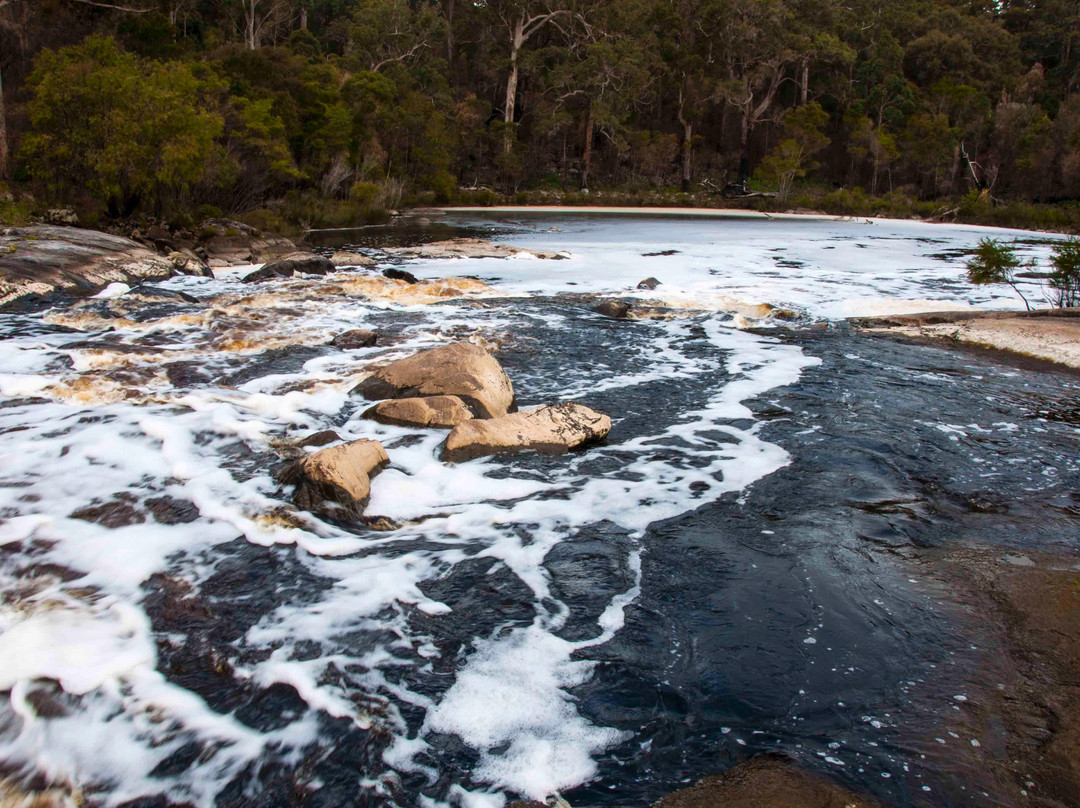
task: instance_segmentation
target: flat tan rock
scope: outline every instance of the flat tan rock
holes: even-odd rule
[[[458,342],[428,350],[388,364],[360,383],[354,390],[370,400],[391,399],[453,395],[459,397],[477,418],[492,418],[502,416],[513,408],[514,394],[511,381],[495,357],[479,346],[465,342]]]
[[[419,397],[384,401],[365,411],[362,416],[384,424],[433,428],[451,428],[473,418],[472,413],[459,397],[451,395]]]
[[[363,439],[321,450],[288,466],[279,477],[279,482],[296,485],[294,500],[298,507],[311,511],[322,510],[325,502],[333,502],[357,515],[361,514],[370,494],[370,481],[389,461],[386,451],[378,441]]]
[[[347,251],[337,251],[331,255],[330,260],[336,267],[371,267],[377,263],[374,259],[358,253]]]
[[[437,259],[442,258],[505,258],[523,256],[530,256],[536,258],[558,260],[566,257],[563,253],[536,251],[509,245],[495,244],[487,239],[471,238],[458,238],[411,247],[386,248],[388,254],[411,258]]]
[[[545,454],[560,454],[584,444],[602,439],[612,429],[609,416],[577,403],[565,402],[488,420],[473,420],[457,425],[451,432],[443,448],[442,459],[453,462],[460,462],[491,454],[533,451]]]

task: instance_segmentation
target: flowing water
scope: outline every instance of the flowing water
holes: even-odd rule
[[[1002,364],[997,358],[856,335],[837,319],[852,314],[964,306],[1018,308],[1010,290],[966,285],[962,258],[982,231],[904,223],[660,220],[638,217],[479,217],[353,235],[358,250],[467,232],[570,254],[566,260],[411,261],[407,269],[422,278],[480,276],[492,287],[450,282],[428,296],[394,296],[360,272],[246,285],[234,277],[182,279],[33,314],[0,315],[0,716],[0,772],[34,788],[50,782],[79,788],[88,805],[301,805],[500,806],[508,799],[560,794],[573,805],[638,806],[756,752],[779,751],[896,805],[1007,804],[983,775],[977,756],[994,743],[958,733],[984,651],[942,588],[910,561],[916,549],[969,541],[1032,550],[1076,547],[1080,376]],[[360,417],[367,404],[349,393],[369,366],[458,338],[496,349],[523,406],[574,399],[611,414],[615,426],[604,444],[559,458],[517,455],[447,466],[437,460],[442,433],[379,425]],[[374,481],[368,512],[382,523],[330,522],[293,509],[274,472],[304,436],[323,430],[381,440],[392,462]],[[597,293],[659,300],[679,317],[615,322],[591,312]],[[734,328],[733,303],[767,302],[799,313],[800,327]],[[341,352],[326,343],[337,333],[361,326],[379,331],[378,347]],[[1023,254],[1046,258],[1047,244],[1018,232]],[[663,282],[654,293],[633,290],[648,275]]]

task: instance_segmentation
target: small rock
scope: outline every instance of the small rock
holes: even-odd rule
[[[584,444],[600,440],[612,429],[609,416],[577,403],[565,402],[488,420],[467,421],[453,428],[443,448],[442,459],[451,462],[460,462],[491,454],[527,451],[534,451],[544,454],[560,454]]]
[[[414,284],[418,283],[418,279],[413,274],[406,271],[391,267],[382,271],[383,276],[389,279],[396,280],[400,280],[410,284]]]
[[[45,213],[45,221],[49,224],[67,226],[78,226],[79,222],[77,214],[73,210],[64,208],[50,209]]]
[[[645,257],[652,257],[669,256],[674,255],[679,253],[681,251],[674,249],[661,250],[663,251],[651,252],[643,253],[642,256]]]
[[[383,447],[378,441],[363,439],[324,449],[285,467],[279,475],[281,484],[296,484],[293,500],[299,508],[311,511],[324,510],[327,502],[335,503],[354,515],[360,516],[370,494],[370,479],[390,461]]]
[[[76,510],[69,514],[71,518],[93,522],[112,529],[138,524],[145,522],[145,516],[129,503],[117,500],[113,500],[101,505],[84,507]]]
[[[351,350],[374,346],[377,341],[377,336],[376,332],[365,329],[354,329],[338,335],[331,341],[331,345],[343,350]]]
[[[337,251],[329,258],[335,267],[369,267],[374,266],[377,262],[373,259],[369,257],[358,253],[347,251]]]
[[[307,447],[321,447],[342,440],[338,433],[333,430],[323,430],[312,434],[298,441],[295,446],[302,448]]]
[[[504,415],[514,407],[514,395],[511,381],[495,357],[479,346],[465,342],[456,342],[389,363],[353,389],[369,400],[450,395],[458,396],[477,418],[491,418]]]
[[[639,282],[636,288],[640,290],[655,290],[662,283],[654,277],[649,277]]]
[[[179,272],[190,275],[212,277],[211,269],[194,251],[188,250],[173,251],[167,255],[168,259]]]
[[[387,532],[400,529],[403,525],[385,516],[379,516],[362,520],[365,527],[371,530],[382,532]]]
[[[380,423],[392,425],[437,428],[451,428],[474,417],[459,397],[451,395],[397,399],[381,402],[363,413],[363,417],[374,420]]]
[[[262,268],[247,275],[242,279],[246,282],[253,282],[282,277],[290,277],[297,274],[303,274],[324,275],[336,269],[328,258],[310,253],[295,253],[290,257],[266,264]]]
[[[169,525],[183,524],[195,521],[200,517],[199,509],[191,501],[179,499],[167,496],[146,499],[143,503],[158,523]]]
[[[630,305],[623,301],[614,300],[601,303],[594,308],[595,312],[609,318],[618,319],[625,319],[628,315],[630,311]]]

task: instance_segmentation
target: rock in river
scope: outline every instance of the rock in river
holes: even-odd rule
[[[437,396],[397,399],[381,402],[363,413],[363,417],[371,419],[384,424],[436,428],[451,428],[474,417],[459,397],[451,395]]]
[[[609,416],[577,403],[565,402],[488,420],[467,421],[455,427],[448,437],[441,456],[445,461],[458,462],[492,454],[525,451],[534,451],[546,454],[560,454],[587,443],[597,441],[605,437],[612,427]]]
[[[505,415],[514,407],[514,395],[511,381],[495,357],[479,346],[465,342],[457,342],[422,352],[388,364],[360,383],[354,390],[370,400],[451,395],[458,396],[477,418],[493,418]]]
[[[321,510],[326,502],[336,503],[356,515],[361,515],[370,494],[370,481],[389,461],[386,451],[378,441],[363,439],[321,450],[286,467],[278,477],[282,484],[296,484],[294,503],[306,510]]]
[[[375,345],[378,339],[376,332],[366,329],[354,329],[338,335],[331,342],[332,346],[345,350],[350,350],[367,347],[371,347]]]
[[[330,260],[336,267],[370,267],[376,264],[375,260],[362,254],[348,251],[337,251],[331,255]]]
[[[268,263],[261,268],[247,275],[242,279],[246,282],[255,282],[277,277],[290,277],[296,274],[303,274],[324,275],[330,272],[334,272],[336,268],[328,258],[311,253],[294,253],[285,258]]]
[[[617,300],[609,300],[598,304],[594,309],[594,311],[606,317],[614,319],[625,319],[629,314],[631,307],[626,301]]]

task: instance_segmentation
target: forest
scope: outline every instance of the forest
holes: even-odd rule
[[[722,189],[770,194],[736,201],[776,209],[810,207],[835,213],[913,215],[1075,230],[1080,217],[1080,0],[889,0],[100,0],[0,0],[0,212],[11,218],[46,205],[72,207],[85,224],[142,215],[180,222],[228,213],[267,228],[357,223],[407,205],[520,203],[723,204]]]

